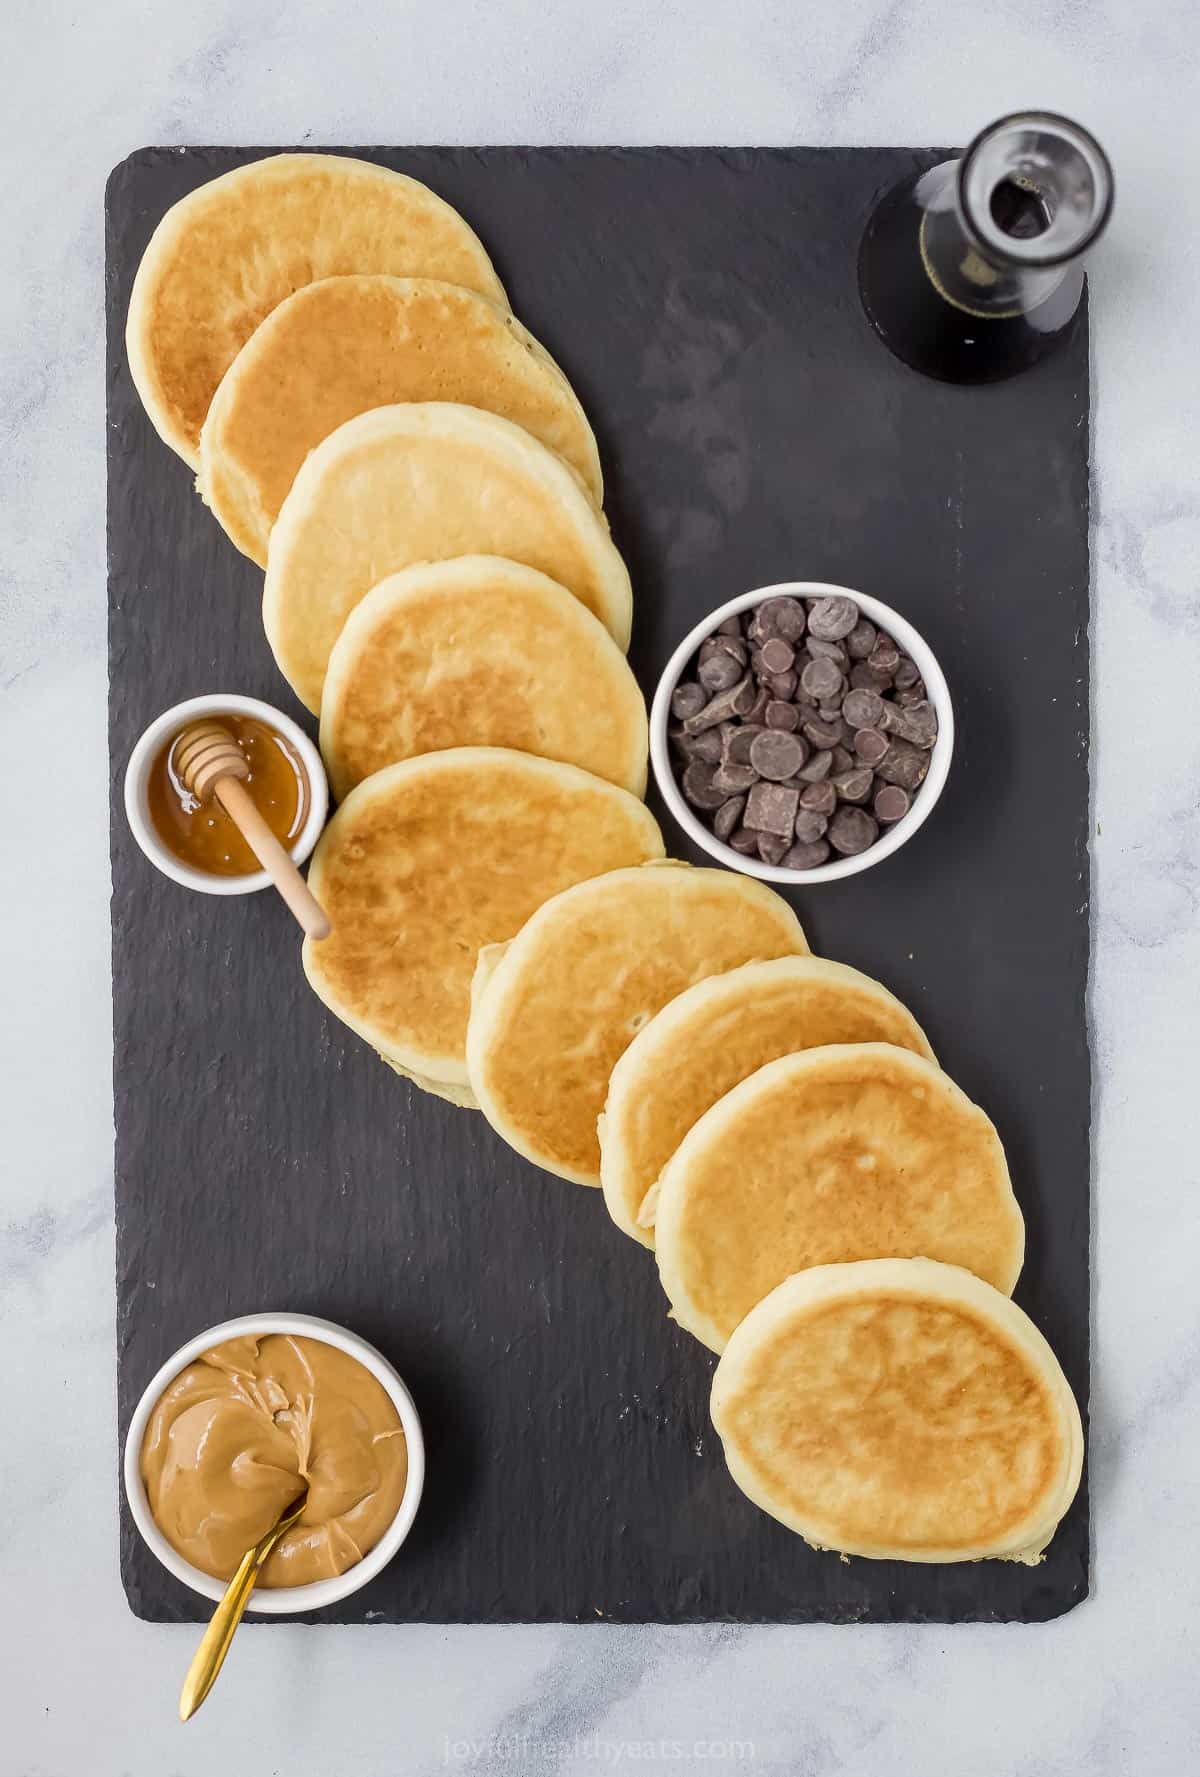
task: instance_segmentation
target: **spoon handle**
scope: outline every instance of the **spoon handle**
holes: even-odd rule
[[[184,1681],[179,1702],[180,1721],[187,1721],[205,1700],[217,1678],[237,1628],[246,1609],[262,1566],[284,1532],[294,1524],[303,1508],[303,1499],[285,1513],[266,1535],[244,1555],[199,1644]]]

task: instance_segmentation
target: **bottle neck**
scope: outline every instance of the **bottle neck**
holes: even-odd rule
[[[1026,315],[1048,300],[1069,276],[1079,277],[1076,260],[1048,267],[1020,264],[990,248],[985,249],[963,216],[959,194],[959,161],[948,161],[927,171],[918,181],[913,194],[921,210],[920,249],[926,274],[942,298],[961,311],[987,320]]]

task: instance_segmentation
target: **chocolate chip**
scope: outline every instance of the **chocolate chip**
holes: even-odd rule
[[[818,709],[817,715],[821,721],[838,730],[840,736],[842,721],[840,703],[832,703],[827,705],[821,705]]]
[[[837,852],[845,856],[859,855],[878,839],[878,827],[876,821],[863,808],[844,806],[838,809],[830,823],[828,834],[829,842]]]
[[[927,695],[926,688],[922,680],[918,680],[914,686],[897,692],[895,698],[896,704],[902,708],[908,708],[926,699]]]
[[[831,781],[808,784],[800,794],[800,806],[809,811],[827,816],[833,813],[837,805],[837,793]]]
[[[759,608],[763,621],[768,627],[764,629],[764,634],[776,635],[789,642],[795,642],[804,634],[807,620],[803,605],[791,596],[785,595],[764,602]]]
[[[829,748],[814,753],[808,761],[797,774],[802,781],[809,784],[819,784],[830,776],[833,765],[833,752]]]
[[[818,718],[807,718],[802,722],[801,729],[805,737],[814,747],[828,749],[840,744],[841,736],[840,728],[831,723],[824,722]]]
[[[888,732],[926,750],[931,749],[936,741],[938,733],[938,721],[933,705],[926,700],[917,702],[905,707],[889,706],[880,725]]]
[[[800,683],[805,692],[819,703],[826,702],[837,697],[842,689],[843,679],[840,671],[834,662],[820,658],[809,660],[802,670]]]
[[[856,733],[854,743],[855,753],[865,766],[875,767],[888,751],[889,743],[887,736],[874,727],[863,729]]]
[[[745,723],[722,731],[723,747],[723,757],[726,761],[744,765],[749,763],[751,746],[756,735],[763,731],[761,725]]]
[[[757,783],[749,792],[743,818],[745,826],[757,832],[770,833],[790,842],[799,803],[799,792],[793,787],[775,782]]]
[[[743,676],[743,667],[735,658],[722,650],[718,650],[698,666],[698,678],[707,691],[714,693],[724,691],[739,683]]]
[[[742,620],[740,615],[736,614],[722,621],[717,631],[718,635],[740,638],[742,631]]]
[[[834,595],[821,598],[810,604],[808,612],[808,629],[810,634],[820,640],[839,641],[850,634],[859,621],[859,610],[854,601],[843,595]]]
[[[726,792],[714,788],[714,768],[694,759],[685,770],[682,780],[682,792],[689,804],[698,810],[713,811],[719,808],[726,798]]]
[[[832,759],[831,776],[836,776],[854,769],[858,762],[852,753],[842,744],[838,744],[832,750]]]
[[[767,639],[761,650],[762,663],[768,674],[775,675],[790,671],[793,667],[795,659],[795,651],[788,642],[777,636]]]
[[[712,780],[712,787],[715,792],[727,797],[735,796],[747,791],[758,781],[759,773],[750,765],[725,760],[714,769]]]
[[[871,654],[868,658],[868,665],[877,682],[882,679],[892,680],[900,661],[900,652],[895,643],[885,635],[880,633]]]
[[[708,697],[701,685],[690,681],[685,681],[678,684],[672,694],[670,706],[672,715],[680,722],[698,713],[708,702]]]
[[[749,650],[740,637],[728,637],[719,632],[701,643],[698,659],[700,664],[720,654],[726,654],[736,659],[744,668],[749,658]]]
[[[749,720],[755,720],[754,713],[760,695],[752,680],[748,676],[735,690],[731,707],[732,715]]]
[[[903,818],[908,812],[911,806],[911,800],[907,791],[898,785],[885,784],[877,790],[874,800],[873,807],[876,818],[881,824],[893,824]]]
[[[842,711],[844,718],[856,730],[878,727],[884,712],[884,701],[877,691],[856,687],[848,692],[843,702]]]
[[[809,635],[804,644],[805,649],[811,658],[825,658],[834,661],[842,673],[848,672],[849,666],[849,657],[845,648],[841,643],[824,641]]]
[[[758,848],[758,834],[742,826],[730,836],[728,842],[732,849],[743,855],[756,855]]]
[[[794,825],[794,832],[796,840],[804,844],[812,844],[824,838],[827,829],[828,821],[825,815],[806,809],[802,804],[797,813]]]
[[[745,797],[740,795],[731,798],[722,804],[714,816],[713,829],[715,836],[720,840],[727,842],[739,825],[745,805]]]
[[[794,733],[799,724],[800,714],[794,704],[780,699],[774,699],[766,705],[765,722],[768,728]]]
[[[905,690],[915,685],[920,676],[918,669],[910,657],[902,654],[893,677],[897,690]]]
[[[825,863],[830,858],[830,845],[822,839],[812,842],[796,843],[785,852],[781,860],[783,866],[791,869],[804,870],[814,869]]]
[[[897,785],[911,792],[918,788],[927,774],[931,754],[898,737],[891,741],[888,752],[875,769],[877,776],[887,783]]]
[[[758,834],[758,854],[762,861],[773,866],[779,865],[789,848],[788,840],[764,831]]]
[[[798,677],[794,669],[787,672],[768,676],[764,682],[773,698],[789,701],[794,697],[798,682]]]
[[[722,751],[720,731],[716,728],[692,735],[682,727],[669,730],[669,735],[678,752],[686,759],[694,759],[713,764],[719,761]]]
[[[878,681],[865,660],[860,660],[853,663],[848,676],[850,686],[855,689],[869,689],[873,691],[879,691]]]
[[[735,686],[721,690],[702,710],[685,720],[683,726],[689,734],[697,734],[741,712],[737,706],[749,684],[749,678],[742,678]]]
[[[874,782],[874,774],[869,767],[857,767],[830,779],[841,801],[854,804],[865,804],[870,798]]]
[[[865,660],[873,650],[877,635],[876,627],[868,620],[862,617],[845,639],[845,645],[851,660]]]
[[[779,784],[796,774],[805,763],[807,752],[803,742],[795,734],[768,729],[756,737],[750,749],[750,764],[762,777]]]
[[[765,711],[770,699],[770,691],[764,687],[759,687],[756,692],[753,703],[745,714],[745,719],[748,723],[761,724],[765,721]],[[743,714],[739,709],[738,714]]]

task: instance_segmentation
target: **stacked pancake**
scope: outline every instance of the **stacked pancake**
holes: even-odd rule
[[[309,879],[333,920],[333,936],[304,950],[313,989],[394,1068],[428,1092],[470,1106],[464,1051],[471,976],[479,949],[509,940],[545,899],[593,875],[663,857],[662,835],[642,804],[648,759],[645,702],[624,657],[631,629],[631,583],[601,510],[603,486],[596,439],[564,372],[514,316],[484,248],[463,218],[420,182],[347,156],[273,155],[212,181],[176,204],[156,229],[136,276],[127,325],[128,363],[159,435],[197,472],[198,489],[234,544],[265,570],[263,621],[282,674],[320,722],[321,746],[340,808],[314,855]]]
[[[1025,1231],[996,1130],[941,1069],[911,1012],[854,968],[815,958],[788,903],[751,878],[671,863],[647,809],[645,704],[626,662],[632,604],[629,577],[608,533],[596,439],[563,371],[514,317],[485,251],[465,220],[419,182],[351,158],[281,154],[216,179],[175,206],[156,230],[136,278],[127,331],[130,368],[155,428],[198,474],[198,489],[235,545],[265,569],[263,621],[282,674],[314,714],[339,808],[314,854],[309,881],[333,921],[332,937],[304,947],[306,976],[325,1004],[415,1086],[461,1106],[477,1106],[510,1146],[552,1174],[602,1190],[612,1221],[654,1255],[673,1318],[719,1355],[711,1406],[734,1479],[754,1501],[820,1548],[922,1561],[1038,1558],[1077,1488],[1083,1444],[1077,1408],[1051,1351],[1010,1297],[1022,1264]]]

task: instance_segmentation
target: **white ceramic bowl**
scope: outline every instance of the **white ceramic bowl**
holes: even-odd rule
[[[217,1603],[226,1591],[226,1583],[212,1577],[183,1558],[164,1537],[151,1514],[140,1472],[140,1452],[149,1417],[168,1384],[189,1364],[220,1342],[247,1335],[288,1334],[322,1341],[348,1354],[377,1378],[397,1409],[407,1443],[408,1469],[405,1491],[395,1517],[379,1543],[359,1562],[340,1576],[300,1586],[255,1590],[249,1608],[253,1614],[285,1615],[313,1611],[340,1601],[372,1580],[400,1549],[412,1526],[423,1490],[425,1463],[421,1423],[410,1393],[394,1367],[368,1342],[337,1324],[308,1315],[263,1313],[238,1317],[196,1335],[165,1362],[146,1387],[131,1420],[124,1447],[123,1472],[126,1495],[135,1524],[147,1546],[178,1580],[205,1598]]]
[[[762,587],[733,598],[713,611],[680,642],[663,671],[653,700],[650,717],[650,756],[655,779],[671,813],[694,842],[717,862],[765,881],[784,885],[833,881],[861,873],[893,855],[927,820],[939,798],[948,775],[954,743],[954,721],[949,689],[934,653],[909,622],[885,603],[849,588],[826,583],[795,581]],[[851,597],[866,618],[888,634],[908,653],[918,668],[938,717],[939,735],[932,750],[928,774],[907,816],[885,831],[879,841],[857,856],[838,858],[811,870],[788,869],[745,857],[721,841],[698,818],[684,799],[673,768],[668,737],[671,694],[703,641],[715,632],[723,621],[769,599],[786,595],[804,599],[835,595]]]
[[[299,753],[309,781],[310,805],[306,822],[290,854],[297,866],[306,861],[316,845],[327,817],[329,794],[327,776],[317,747],[293,719],[264,701],[233,694],[211,694],[189,699],[165,711],[147,728],[134,747],[126,771],[124,791],[125,808],[131,830],[142,852],[159,870],[179,884],[202,893],[223,896],[247,894],[272,886],[265,870],[236,876],[220,876],[193,868],[178,858],[160,839],[149,813],[148,788],[150,773],[159,752],[167,740],[192,720],[232,713],[256,718],[281,733]]]

